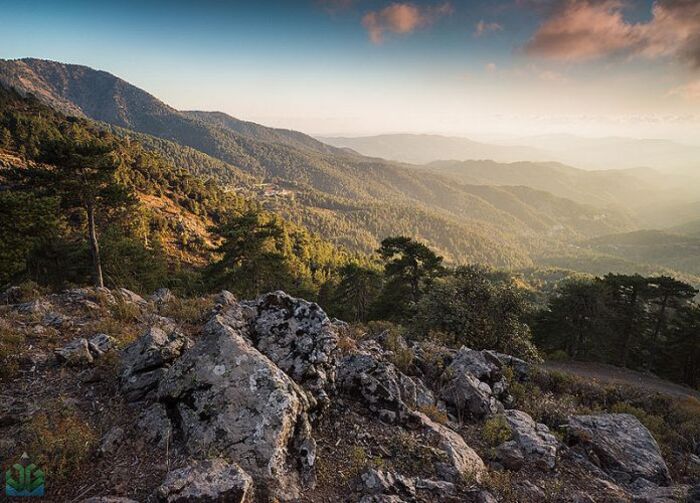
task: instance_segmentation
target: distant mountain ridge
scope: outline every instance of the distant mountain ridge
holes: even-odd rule
[[[421,134],[386,134],[376,136],[354,137],[324,137],[319,139],[331,145],[351,149],[361,154],[405,162],[424,164],[436,161],[490,160],[509,163],[519,161],[545,162],[555,161],[591,170],[626,169],[648,167],[665,171],[674,171],[695,176],[700,181],[700,147],[680,144],[667,140],[607,137],[599,138],[588,138],[569,135],[550,135],[512,138],[507,143],[501,141],[488,143],[475,141],[469,138]]]
[[[522,146],[496,145],[474,141],[467,138],[450,137],[438,135],[392,134],[361,137],[319,137],[321,141],[337,147],[351,149],[363,155],[416,164],[425,164],[440,160],[491,160],[499,162],[530,161],[548,160],[547,153],[534,148]]]

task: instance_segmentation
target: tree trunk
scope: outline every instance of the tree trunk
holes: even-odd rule
[[[93,204],[87,204],[88,230],[91,252],[93,263],[93,276],[95,287],[104,287],[99,246],[96,230],[95,221],[95,209]]]

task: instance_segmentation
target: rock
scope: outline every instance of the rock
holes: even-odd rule
[[[640,477],[635,480],[628,488],[633,494],[632,501],[635,503],[672,503],[686,500],[689,492],[689,487],[681,485],[661,487],[652,482]]]
[[[237,465],[218,458],[202,461],[196,461],[187,467],[172,471],[167,476],[164,482],[156,491],[156,501],[167,503],[187,503],[191,502],[206,503],[226,502],[231,503],[244,503],[252,501],[253,493],[253,482],[250,476]]]
[[[445,495],[454,493],[455,489],[455,484],[446,481],[416,478],[414,484],[417,491],[424,491],[432,493],[437,496]]]
[[[519,381],[525,381],[529,378],[531,371],[531,366],[528,362],[516,357],[491,350],[486,350],[482,352],[487,359],[494,363],[497,363],[501,368],[501,373],[506,366],[512,369],[514,377]]]
[[[161,448],[165,448],[172,442],[172,424],[167,415],[167,411],[163,405],[159,403],[155,403],[141,413],[137,424],[141,437],[148,442],[156,444]]]
[[[553,469],[556,463],[558,441],[549,431],[546,425],[540,423],[536,423],[528,414],[522,411],[512,409],[504,412],[504,415],[511,429],[513,439],[524,455],[526,460],[533,460],[541,469]]]
[[[232,305],[237,303],[237,299],[231,292],[226,290],[222,290],[215,298],[215,304],[219,305],[224,306]]]
[[[361,475],[362,491],[366,494],[379,494],[403,496],[410,498],[415,497],[415,486],[413,480],[398,474],[374,469],[369,469]]]
[[[364,351],[345,356],[338,365],[338,385],[344,391],[365,403],[371,411],[379,413],[390,422],[405,417],[410,409],[402,398],[402,388],[400,374],[393,364],[382,360],[379,356],[364,349]]]
[[[152,326],[138,339],[122,351],[120,378],[120,386],[128,401],[137,401],[145,398],[156,389],[159,381],[165,369],[174,361],[191,345],[191,341],[179,332],[173,331],[169,334],[156,326]]]
[[[35,300],[19,304],[14,308],[19,312],[25,314],[39,315],[43,315],[47,313],[53,309],[53,307],[49,301],[45,299],[37,299]]]
[[[417,377],[407,376],[399,372],[399,378],[400,394],[403,401],[410,407],[414,409],[436,405],[436,400],[431,390],[427,388],[421,379]]]
[[[112,496],[100,496],[98,497],[93,497],[83,500],[79,503],[139,503],[136,501],[128,498]]]
[[[405,501],[400,497],[396,495],[367,495],[360,499],[358,503],[405,503]]]
[[[620,480],[620,474],[625,474],[633,482],[640,477],[661,486],[668,486],[671,482],[670,474],[655,440],[648,430],[641,424],[637,418],[629,414],[602,414],[598,415],[574,416],[569,419],[568,430],[568,444],[579,444],[599,458],[601,468],[616,480]]]
[[[139,295],[132,291],[125,288],[119,288],[117,291],[118,294],[125,302],[137,305],[141,307],[146,306],[147,302]]]
[[[480,490],[475,494],[474,501],[477,503],[498,503],[498,500],[488,491],[484,490]]]
[[[307,414],[309,404],[306,394],[294,381],[250,344],[239,331],[231,326],[227,315],[217,314],[205,326],[203,335],[196,344],[168,369],[158,386],[158,400],[165,405],[188,451],[195,456],[205,456],[213,450],[235,461],[254,478],[262,498],[277,498],[285,501],[299,499],[303,485],[313,484],[313,467],[315,463],[315,442],[310,434],[311,430]]]
[[[460,435],[446,426],[440,424],[433,421],[421,412],[412,412],[410,422],[419,435],[427,440],[428,444],[443,452],[446,459],[446,463],[440,463],[437,467],[438,471],[444,480],[456,482],[465,478],[479,481],[486,472],[486,468],[482,460],[476,452],[470,447],[466,443]]]
[[[324,406],[329,403],[329,393],[334,392],[335,380],[335,357],[338,340],[338,334],[324,311],[316,304],[292,297],[280,291],[261,296],[256,303],[257,314],[252,325],[254,346],[312,395],[319,405]]]
[[[688,495],[685,502],[689,503],[700,503],[700,483],[689,489]]]
[[[102,438],[100,442],[100,445],[98,450],[101,455],[113,454],[119,446],[123,441],[125,433],[123,429],[117,426],[115,426],[108,431]]]
[[[57,358],[63,363],[70,366],[77,366],[86,365],[92,363],[94,360],[92,353],[90,352],[88,340],[84,338],[80,338],[72,341],[62,348],[56,350],[55,353]]]
[[[158,306],[162,306],[170,302],[175,298],[173,294],[170,289],[166,288],[158,288],[148,299]]]
[[[106,334],[97,334],[88,339],[88,347],[93,357],[97,358],[101,356],[105,353],[113,348],[116,344],[116,340],[112,337]]]
[[[521,469],[525,462],[525,457],[517,442],[512,440],[503,443],[496,447],[495,452],[496,459],[506,468],[513,471],[517,471]]]
[[[94,359],[101,357],[104,353],[112,348],[116,341],[111,337],[105,334],[97,334],[89,339],[82,338],[75,339],[62,348],[55,350],[56,357],[63,363],[67,365],[74,366],[86,365],[93,363]]]
[[[52,327],[56,328],[64,325],[68,325],[70,320],[65,316],[59,313],[51,311],[44,314],[44,315],[41,321],[41,324],[46,327]]]
[[[499,412],[504,407],[498,399],[507,397],[507,385],[501,371],[500,361],[489,353],[482,351],[477,351],[462,347],[456,354],[453,360],[442,376],[446,383],[440,391],[440,395],[448,405],[454,406],[458,414],[470,417],[479,418]]]
[[[518,484],[519,493],[525,496],[526,501],[546,501],[546,495],[542,488],[541,488],[529,480],[525,480]]]
[[[19,303],[22,299],[22,289],[17,286],[10,286],[1,293],[0,294],[0,304],[6,305]]]

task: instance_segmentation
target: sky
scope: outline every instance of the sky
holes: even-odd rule
[[[555,133],[662,138],[700,145],[700,0],[418,0],[411,2],[375,0],[197,1],[75,1],[0,0],[0,58],[34,57],[92,66],[112,73],[144,89],[178,109],[218,110],[266,125],[296,129],[315,135],[361,135],[396,132],[438,133],[494,139]]]

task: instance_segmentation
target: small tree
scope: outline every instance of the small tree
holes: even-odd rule
[[[406,284],[410,288],[411,301],[416,304],[419,300],[424,286],[429,283],[443,271],[442,264],[442,257],[438,256],[425,245],[407,237],[400,236],[383,239],[378,252],[385,263],[385,274],[387,279]]]
[[[337,307],[341,317],[354,321],[367,322],[371,307],[380,292],[382,280],[380,272],[375,269],[350,262],[339,270],[340,280],[336,288],[334,298],[334,303]]]
[[[61,140],[55,141],[49,145],[46,160],[55,166],[54,176],[55,190],[61,197],[62,205],[67,208],[81,208],[85,212],[87,223],[87,234],[92,260],[94,285],[100,287],[104,286],[98,234],[98,217],[101,211],[125,206],[134,201],[131,192],[116,179],[122,161],[109,137],[98,137],[92,132],[74,124]]]

